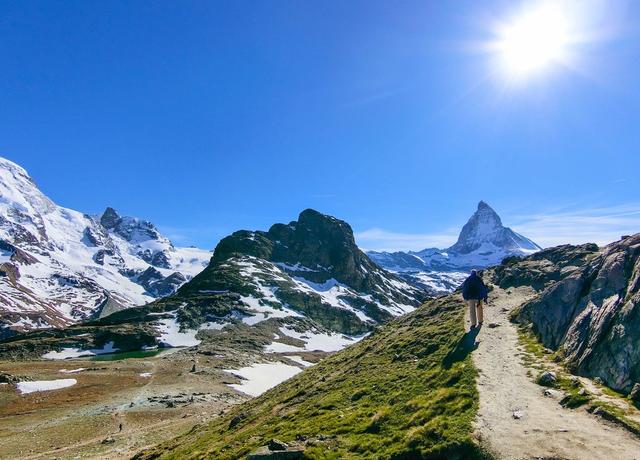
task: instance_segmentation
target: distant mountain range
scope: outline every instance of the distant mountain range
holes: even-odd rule
[[[300,351],[335,351],[358,340],[379,324],[414,310],[427,298],[426,293],[373,263],[356,245],[351,227],[345,222],[309,209],[302,212],[297,221],[274,225],[267,231],[238,231],[220,241],[208,266],[174,294],[145,305],[115,312],[105,317],[56,330],[34,332],[12,337],[7,345],[0,347],[0,356],[16,359],[26,355],[57,359],[118,350],[123,351],[154,347],[198,346],[199,351],[213,346],[221,355],[220,343],[233,340],[237,347],[250,347],[246,352],[254,354]],[[145,225],[143,229],[124,223],[110,211],[103,216],[101,225],[113,234],[140,235],[150,229]],[[145,258],[155,259],[157,252],[146,253],[151,243],[139,247]]]
[[[211,258],[211,252],[193,248],[177,248],[150,222],[120,215],[113,208],[107,208],[102,215],[92,216],[59,206],[41,192],[25,170],[11,161],[0,158],[0,338],[16,332],[49,327],[63,327],[80,321],[98,317],[125,308],[147,303],[159,297],[169,295],[203,269]]]
[[[398,274],[408,281],[422,287],[434,294],[446,293],[456,288],[468,274],[469,270],[497,265],[506,257],[514,255],[522,256],[531,254],[542,249],[536,243],[504,226],[498,214],[485,201],[480,201],[475,212],[463,227],[456,243],[447,249],[430,248],[415,252],[384,252],[368,251],[368,256],[382,267]]]

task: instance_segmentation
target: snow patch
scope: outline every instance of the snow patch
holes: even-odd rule
[[[300,364],[305,367],[309,367],[314,365],[316,364],[305,360],[300,356],[296,355],[288,355],[290,356],[286,356],[288,360],[289,359]]]
[[[302,371],[299,367],[288,365],[281,363],[257,363],[250,366],[241,368],[236,370],[224,370],[244,379],[240,384],[230,384],[229,386],[248,395],[256,397]]]
[[[30,381],[21,382],[17,383],[17,387],[18,391],[22,394],[27,394],[35,392],[50,391],[64,388],[72,386],[77,383],[77,379],[58,379],[54,380]]]
[[[79,369],[74,369],[70,370],[64,369],[59,370],[60,373],[67,374],[73,374],[85,371],[86,370],[88,370],[85,368],[77,368]]]
[[[159,321],[158,331],[160,332],[159,341],[166,346],[173,347],[190,347],[200,344],[200,340],[196,339],[197,330],[187,330],[183,332],[180,331],[180,326],[176,318],[177,311],[169,312],[172,316],[171,318],[166,318]]]
[[[105,344],[103,348],[97,349],[84,350],[79,348],[64,348],[60,351],[51,351],[43,355],[41,358],[53,360],[61,360],[96,355],[113,353],[119,351],[119,349],[114,347],[114,342],[112,341]]]

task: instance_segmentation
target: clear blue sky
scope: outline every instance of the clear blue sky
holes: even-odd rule
[[[384,248],[447,244],[483,198],[495,207],[505,222],[544,244],[587,239],[606,240],[620,233],[640,230],[638,172],[640,168],[640,29],[640,2],[607,1],[606,14],[589,23],[591,39],[574,47],[576,59],[571,68],[558,65],[514,85],[497,74],[495,60],[480,44],[492,38],[494,22],[513,15],[516,2],[366,1],[63,1],[0,1],[0,154],[26,167],[45,193],[64,206],[95,214],[109,204],[125,214],[149,218],[180,243],[212,247],[219,238],[239,228],[267,228],[273,222],[293,220],[303,208],[312,207],[351,222],[363,247]]]

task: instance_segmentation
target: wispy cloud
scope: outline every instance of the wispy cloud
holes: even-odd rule
[[[577,209],[566,211],[560,211],[523,216],[513,216],[511,220],[518,222],[512,229],[530,238],[543,247],[548,247],[566,243],[577,244],[592,242],[600,245],[609,243],[618,239],[623,235],[636,233],[640,232],[640,203],[632,203],[623,205]]]
[[[373,228],[355,234],[356,241],[360,247],[367,250],[388,251],[395,251],[420,250],[433,247],[448,247],[456,241],[458,230],[454,229],[441,233],[419,234],[400,233],[387,231],[380,228]]]
[[[544,248],[564,244],[580,244],[590,242],[602,245],[618,240],[621,236],[640,232],[640,202],[614,206],[580,207],[573,205],[569,207],[559,207],[540,213],[524,215],[503,215],[504,225],[509,226],[517,232],[531,239]],[[403,251],[410,250],[419,250],[431,247],[446,248],[456,241],[460,228],[449,229],[440,233],[404,233],[387,231],[381,228],[373,228],[355,234],[359,246],[367,250]]]

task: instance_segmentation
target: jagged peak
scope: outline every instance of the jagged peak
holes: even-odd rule
[[[500,217],[497,213],[489,204],[482,200],[478,204],[477,209],[473,216],[469,220],[469,222],[473,221],[476,218],[485,222],[489,221],[493,223],[498,227],[503,227],[503,225]]]
[[[115,209],[111,207],[107,207],[103,213],[100,218],[100,222],[105,228],[110,229],[114,228],[118,223],[121,219],[121,217]]]

